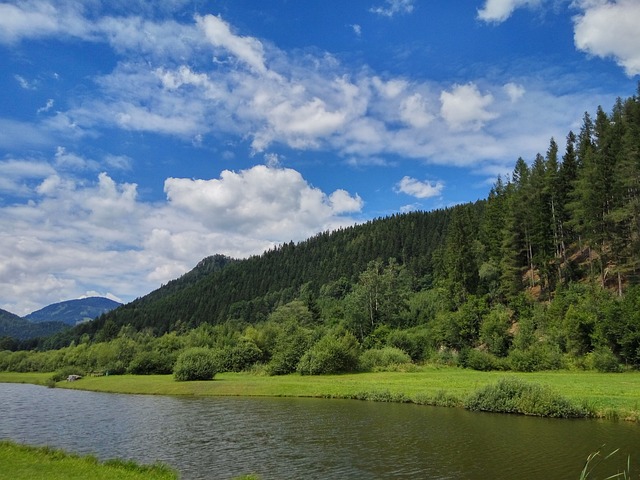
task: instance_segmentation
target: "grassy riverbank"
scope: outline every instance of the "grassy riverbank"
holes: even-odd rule
[[[525,373],[485,372],[449,367],[438,368],[422,367],[418,371],[406,372],[386,372],[317,376],[302,376],[295,374],[283,376],[262,376],[243,373],[219,373],[213,381],[177,382],[169,375],[88,377],[75,382],[57,382],[57,387],[116,393],[210,396],[264,396],[352,398],[387,401],[403,401],[431,405],[462,406],[469,396],[480,389],[505,378],[516,379],[548,387],[577,405],[588,409],[594,416],[604,418],[617,418],[635,421],[640,420],[640,372],[609,374],[584,371],[558,371]],[[15,382],[45,384],[51,374],[0,373],[0,382]]]
[[[178,479],[178,474],[170,468],[162,465],[141,465],[128,461],[113,460],[100,463],[94,456],[80,456],[45,447],[36,447],[21,445],[6,441],[0,441],[0,479],[23,480],[41,479],[54,480],[83,480],[87,479],[98,480],[174,480]]]

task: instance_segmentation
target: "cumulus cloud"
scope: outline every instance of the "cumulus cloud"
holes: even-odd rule
[[[237,172],[224,170],[216,180],[169,178],[165,181],[166,201],[150,203],[140,200],[136,183],[117,182],[107,173],[101,172],[91,181],[76,179],[59,165],[54,157],[50,162],[14,159],[0,162],[0,195],[24,193],[25,201],[0,206],[0,289],[6,294],[1,308],[20,314],[26,314],[49,303],[78,297],[89,291],[104,292],[128,300],[144,294],[187,271],[205,256],[216,253],[239,257],[255,254],[282,242],[302,240],[320,231],[353,224],[355,220],[348,215],[362,211],[363,199],[342,189],[327,193],[311,186],[296,170],[260,165]]]
[[[310,186],[297,171],[287,168],[277,168],[259,165],[249,169],[236,172],[226,170],[221,173],[219,179],[197,180],[178,178],[168,178],[165,183],[165,191],[171,205],[197,215],[205,225],[213,229],[228,229],[231,225],[235,231],[243,233],[258,232],[259,235],[275,240],[283,240],[283,235],[298,238],[315,233],[319,227],[328,228],[336,221],[335,216],[347,212],[358,212],[362,207],[362,200],[357,196],[352,196],[340,189],[328,196],[318,189]]]
[[[625,71],[627,75],[632,76],[640,74],[640,30],[638,26],[640,22],[640,4],[635,0],[618,0],[614,2],[604,1],[582,1],[577,3],[583,8],[583,12],[574,18],[574,40],[577,48],[591,55],[606,58],[613,58]]]
[[[5,134],[0,128],[0,144],[19,144],[16,139],[31,143],[49,132],[75,138],[96,134],[103,127],[181,137],[189,143],[200,145],[205,135],[232,135],[249,142],[252,153],[264,153],[276,143],[298,150],[322,149],[338,152],[350,165],[391,164],[384,156],[388,154],[408,157],[439,164],[464,165],[481,162],[486,159],[512,161],[513,141],[495,136],[508,118],[510,122],[526,112],[520,104],[524,86],[515,83],[505,86],[484,84],[482,93],[473,81],[465,85],[448,86],[428,81],[416,82],[402,77],[382,76],[365,68],[355,71],[344,66],[330,54],[289,54],[264,41],[236,33],[234,27],[217,15],[197,16],[192,23],[156,22],[135,17],[86,19],[86,31],[93,32],[126,57],[112,71],[94,79],[100,91],[75,103],[71,110],[43,119],[41,128],[14,135]],[[568,95],[545,110],[546,117],[562,116],[572,99]],[[153,65],[138,59],[140,53],[159,59]],[[548,131],[547,127],[530,127],[529,136],[537,138],[536,129]],[[143,33],[152,37],[139,38]]]
[[[428,181],[420,181],[414,178],[407,176],[405,176],[397,183],[395,188],[397,192],[400,192],[421,199],[436,197],[441,195],[445,185],[439,181],[434,182]]]
[[[398,14],[405,14],[412,13],[414,9],[414,0],[385,0],[385,4],[380,6],[375,6],[370,9],[370,12],[383,16],[388,17],[392,17]]]
[[[486,121],[492,120],[498,117],[497,113],[488,111],[487,108],[493,103],[494,99],[492,95],[488,93],[483,95],[475,84],[471,83],[464,85],[455,85],[451,91],[443,91],[440,96],[441,104],[441,114],[450,127],[456,130],[480,130]]]
[[[577,49],[593,56],[613,59],[619,66],[623,68],[628,76],[640,75],[640,31],[637,27],[640,21],[640,3],[635,0],[573,0],[570,5],[579,12],[573,17],[574,27],[574,43]],[[501,23],[507,20],[516,9],[524,7],[539,7],[545,4],[549,0],[486,0],[484,6],[478,10],[478,19],[490,23]]]

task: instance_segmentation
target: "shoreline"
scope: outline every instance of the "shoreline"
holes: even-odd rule
[[[415,372],[384,372],[313,376],[294,374],[282,376],[263,376],[246,373],[220,373],[211,381],[176,382],[171,375],[131,375],[88,377],[72,382],[57,382],[54,387],[107,393],[192,396],[251,396],[351,399],[463,408],[465,400],[478,390],[506,379],[513,379],[546,387],[589,412],[588,418],[640,422],[640,372],[631,372],[610,374],[579,371],[555,371],[526,373],[514,372],[482,372],[451,367],[420,367]],[[46,386],[53,373],[24,373],[0,372],[0,383],[26,383]]]

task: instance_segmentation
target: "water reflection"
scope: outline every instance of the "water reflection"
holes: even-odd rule
[[[606,451],[622,448],[615,466],[624,467],[627,453],[637,458],[640,448],[640,429],[634,424],[576,420],[553,420],[489,414],[473,414],[463,410],[406,405],[334,400],[252,398],[191,398],[104,394],[22,385],[0,384],[0,404],[4,408],[0,420],[0,437],[31,444],[46,444],[81,453],[94,453],[101,458],[128,458],[149,463],[161,460],[178,468],[183,479],[226,479],[251,472],[259,474],[263,480],[295,478],[404,479],[529,479],[576,478],[588,454],[606,444]]]

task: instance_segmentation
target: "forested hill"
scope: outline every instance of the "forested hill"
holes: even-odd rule
[[[17,348],[19,341],[52,335],[68,327],[61,322],[55,322],[33,323],[10,312],[0,309],[0,350]]]
[[[332,232],[324,232],[298,244],[290,243],[245,260],[232,260],[219,255],[204,259],[193,271],[150,294],[50,340],[44,346],[60,346],[84,336],[97,341],[115,339],[125,326],[159,335],[168,332],[185,332],[202,324],[224,325],[231,329],[275,321],[274,313],[285,307],[288,322],[347,330],[365,345],[377,345],[383,337],[380,329],[423,329],[427,343],[434,351],[488,348],[492,355],[503,356],[512,352],[538,355],[540,347],[552,356],[564,352],[579,357],[594,351],[613,352],[621,361],[640,366],[640,286],[640,217],[640,96],[616,100],[610,113],[598,106],[594,116],[586,112],[579,132],[568,132],[563,146],[552,138],[533,159],[517,159],[511,176],[497,179],[486,200],[435,211],[400,214]]]
[[[323,286],[343,284],[347,290],[372,260],[395,258],[410,270],[416,282],[416,288],[425,288],[431,284],[432,260],[433,252],[440,247],[453,212],[462,208],[474,210],[474,216],[481,216],[483,201],[475,205],[425,212],[415,212],[392,216],[332,232],[324,232],[297,244],[289,242],[258,256],[236,261],[220,255],[206,258],[192,271],[151,293],[76,329],[78,334],[88,333],[92,335],[107,328],[103,336],[109,337],[123,325],[130,324],[137,329],[150,328],[156,333],[192,328],[203,322],[220,323],[230,319],[246,321],[253,323],[264,319],[277,306],[288,302],[302,295],[317,296]]]
[[[69,300],[52,304],[29,314],[24,318],[32,323],[51,322],[61,322],[68,325],[73,325],[94,319],[100,315],[114,309],[121,305],[121,303],[102,297],[90,297],[86,298]]]

